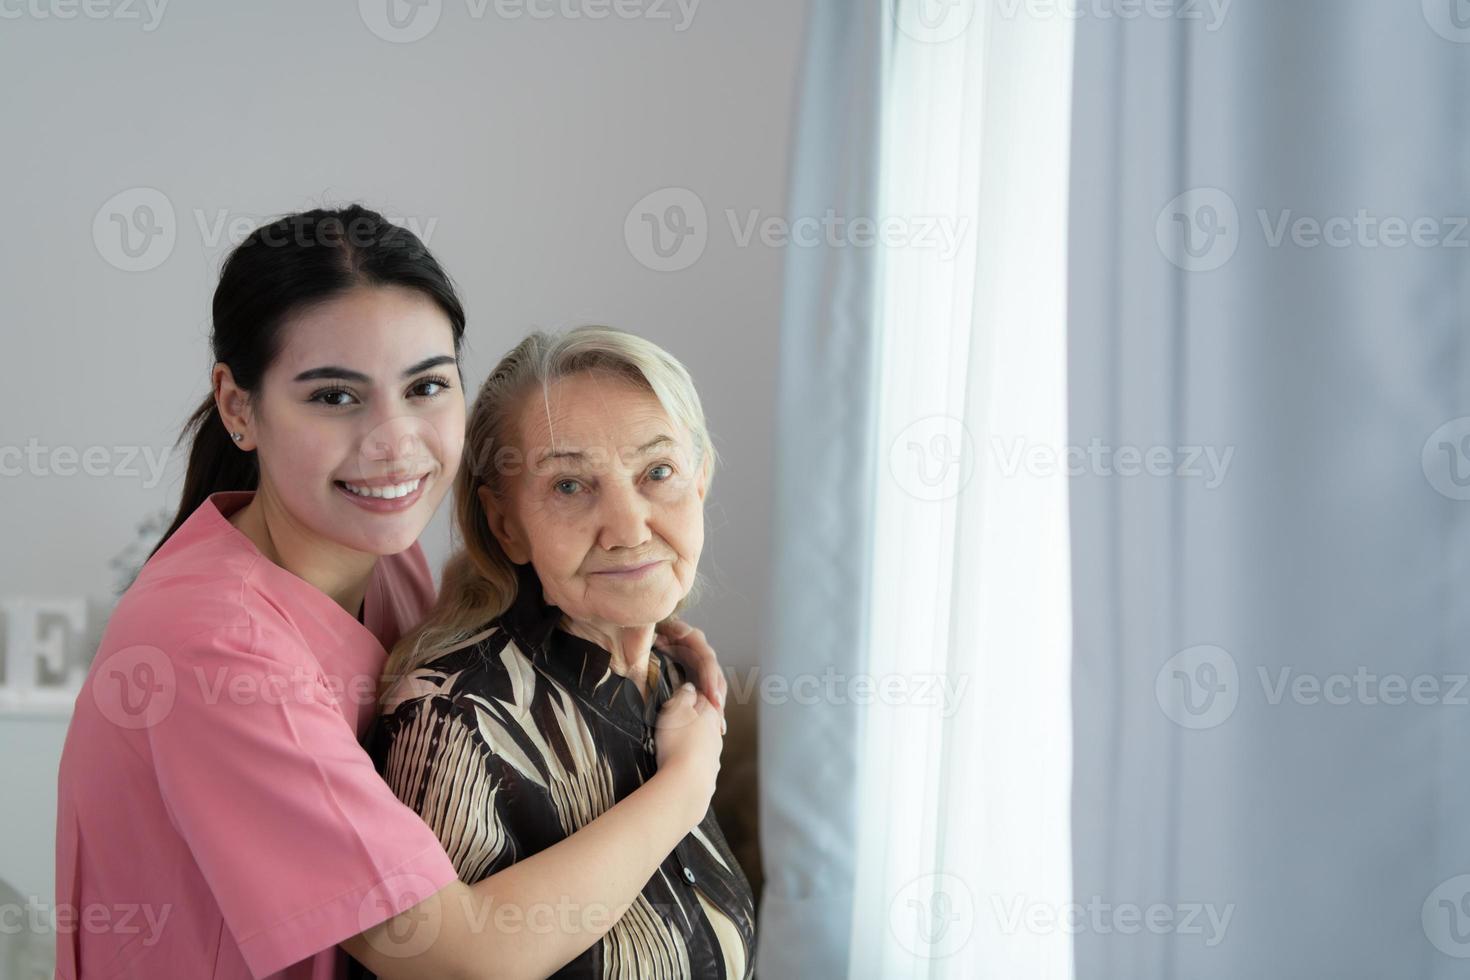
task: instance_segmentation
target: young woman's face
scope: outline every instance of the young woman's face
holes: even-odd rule
[[[688,431],[671,420],[654,394],[620,379],[583,372],[551,383],[544,402],[539,391],[527,398],[520,412],[517,472],[502,475],[508,494],[503,512],[484,487],[480,495],[493,529],[511,561],[533,564],[549,601],[572,619],[599,629],[645,626],[665,619],[693,585],[704,538],[703,509],[707,473],[694,454]]]
[[[414,545],[452,484],[464,446],[465,406],[449,319],[431,299],[415,290],[391,287],[362,287],[301,312],[283,327],[281,351],[265,373],[250,415],[250,434],[261,468],[261,487],[298,527],[347,548],[376,555],[396,554]]]

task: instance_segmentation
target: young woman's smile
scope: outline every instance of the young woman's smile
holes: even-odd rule
[[[336,481],[335,485],[356,505],[370,512],[379,513],[388,513],[406,510],[418,502],[429,479],[429,472],[408,479],[379,481]]]

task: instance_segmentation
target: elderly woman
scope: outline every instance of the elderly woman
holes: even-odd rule
[[[703,542],[703,506],[715,460],[699,400],[686,369],[657,345],[622,331],[588,326],[555,338],[533,333],[506,356],[483,385],[472,411],[455,505],[463,549],[447,566],[438,606],[425,623],[396,647],[386,669],[383,713],[367,743],[386,781],[436,832],[464,881],[473,883],[560,843],[613,808],[655,775],[697,725],[723,727],[708,704],[690,690],[677,664],[654,647],[655,627],[681,609],[694,586]],[[692,800],[690,829],[652,872],[630,903],[611,909],[479,909],[486,928],[521,928],[581,936],[554,977],[749,978],[754,970],[754,914],[751,890],[704,797]],[[595,856],[599,870],[620,875],[618,846],[610,840]],[[718,770],[718,747],[707,762]]]

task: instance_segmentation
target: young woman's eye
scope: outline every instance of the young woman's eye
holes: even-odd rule
[[[650,478],[658,482],[663,482],[671,478],[674,472],[672,465],[667,463],[659,463],[650,468],[649,473]],[[664,475],[654,475],[660,473]]]
[[[429,398],[436,397],[449,389],[451,385],[447,378],[437,376],[422,379],[416,383],[412,391],[416,396]]]
[[[352,402],[338,399],[356,399],[349,390],[338,388],[332,389],[326,389],[313,393],[309,401],[323,404],[329,407],[344,407]]]

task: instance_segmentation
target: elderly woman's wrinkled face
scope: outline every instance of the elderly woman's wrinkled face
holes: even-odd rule
[[[513,562],[532,564],[542,583],[546,600],[574,620],[600,628],[646,626],[666,618],[692,587],[703,543],[703,507],[708,471],[696,454],[690,433],[670,418],[652,391],[613,375],[585,372],[551,382],[543,399],[539,390],[526,398],[519,412],[519,442],[509,460],[496,460],[507,495],[500,506],[483,486],[479,493],[493,532]]]

